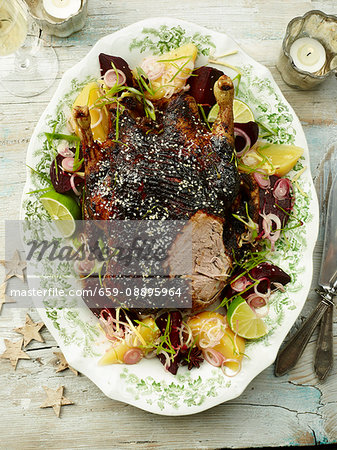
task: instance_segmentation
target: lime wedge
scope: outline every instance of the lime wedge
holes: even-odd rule
[[[240,100],[234,98],[233,107],[234,122],[241,123],[249,122],[250,121],[254,121],[254,116],[251,110],[248,106],[247,104]],[[208,122],[213,122],[215,121],[219,111],[219,107],[216,103],[211,109],[207,118]]]
[[[254,121],[254,116],[251,110],[247,104],[240,100],[236,99],[234,99],[233,108],[234,122],[241,123],[245,123],[250,121]]]
[[[267,329],[265,324],[262,319],[257,317],[253,311],[243,298],[239,296],[231,302],[228,308],[227,314],[227,318],[230,328],[235,332],[241,337],[248,339],[255,339],[259,338],[263,336],[267,333]]]
[[[74,233],[76,226],[76,220],[81,220],[81,210],[78,204],[75,199],[69,196],[58,193],[54,190],[50,190],[41,196],[40,199],[41,203],[54,221],[58,229],[64,237],[70,237]]]
[[[219,111],[219,105],[216,103],[211,109],[209,113],[207,118],[208,122],[215,122],[217,116]]]

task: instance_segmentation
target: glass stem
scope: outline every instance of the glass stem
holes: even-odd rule
[[[17,69],[21,71],[26,70],[30,70],[28,69],[32,66],[32,62],[34,54],[39,51],[39,42],[38,38],[35,34],[33,37],[35,42],[33,43],[32,47],[28,48],[24,45],[17,50],[15,54],[15,65]]]

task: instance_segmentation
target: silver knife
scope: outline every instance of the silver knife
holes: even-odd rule
[[[314,330],[326,312],[330,315],[324,318],[322,325],[322,330],[316,353],[315,369],[317,364],[317,371],[318,375],[321,379],[325,378],[332,365],[332,322],[333,298],[336,294],[337,284],[337,176],[335,176],[330,191],[328,204],[323,252],[319,282],[320,289],[316,290],[322,298],[313,312],[279,352],[275,364],[275,368],[274,372],[276,376],[282,376],[295,366],[302,354]],[[331,335],[328,334],[331,328]]]

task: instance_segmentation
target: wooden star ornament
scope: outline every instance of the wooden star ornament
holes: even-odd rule
[[[16,303],[14,302],[16,301],[6,294],[7,284],[7,282],[5,282],[1,284],[0,289],[0,312],[1,314],[3,304],[8,303]]]
[[[25,325],[22,327],[16,328],[14,331],[23,335],[24,337],[24,347],[25,347],[33,340],[35,340],[39,342],[45,342],[43,338],[39,333],[40,329],[44,326],[44,322],[34,323],[33,321],[29,315],[27,313],[26,318]]]
[[[23,271],[26,267],[27,266],[26,262],[21,260],[20,255],[18,250],[16,250],[13,256],[12,260],[8,261],[0,260],[0,263],[3,264],[6,270],[5,281],[13,277],[16,277],[24,281],[24,275]]]
[[[64,386],[60,386],[55,390],[51,389],[46,386],[43,386],[47,396],[47,398],[44,403],[39,407],[41,408],[45,408],[52,407],[57,417],[60,417],[61,406],[69,405],[74,404],[74,403],[65,397],[63,396]]]
[[[23,342],[23,338],[22,340],[16,342],[12,342],[7,339],[4,339],[5,345],[6,345],[6,349],[4,353],[0,356],[0,358],[7,359],[9,359],[15,370],[19,359],[30,359],[30,358],[25,352],[21,350]]]
[[[66,360],[62,352],[53,352],[56,357],[57,355],[58,361],[59,359],[58,367],[56,371],[56,373],[69,369],[77,376],[78,375],[78,371],[71,367]]]

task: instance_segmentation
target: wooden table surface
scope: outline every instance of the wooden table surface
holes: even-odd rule
[[[15,373],[7,360],[0,360],[0,447],[6,449],[51,448],[159,448],[168,449],[282,446],[337,442],[337,363],[325,383],[319,383],[313,372],[313,358],[316,336],[314,335],[297,367],[284,377],[275,378],[272,366],[260,374],[239,398],[202,413],[185,417],[167,417],[157,416],[107,398],[84,376],[76,376],[68,370],[56,374],[53,351],[57,351],[57,344],[44,328],[45,344],[33,343],[27,352],[33,360],[21,360]],[[233,2],[226,0],[144,0],[115,1],[111,0],[89,0],[88,19],[83,30],[66,39],[44,36],[55,47],[60,63],[59,77],[83,57],[99,38],[147,17],[168,16],[188,20],[217,31],[231,35],[249,55],[269,68],[285,96],[299,117],[304,129],[310,150],[311,168],[318,194],[323,218],[326,205],[326,191],[331,179],[331,173],[337,172],[337,82],[333,76],[315,91],[296,91],[284,84],[275,65],[287,24],[292,18],[312,9],[319,9],[330,14],[336,13],[336,0],[240,0]],[[34,127],[57,87],[57,83],[42,95],[29,99],[11,96],[0,87],[0,184],[1,207],[0,236],[4,243],[4,220],[18,218],[25,177],[26,149]],[[4,350],[3,338],[18,340],[19,335],[12,330],[23,324],[26,311],[4,305],[0,318],[0,354]],[[56,388],[60,383],[66,387],[65,395],[76,404],[63,408],[59,420],[50,409],[40,409],[39,405],[44,401],[43,385]],[[322,245],[321,232],[314,253],[314,274],[311,293],[297,323],[310,312],[319,299],[313,289],[317,284]],[[32,318],[38,320],[36,311],[30,310]],[[335,322],[334,336],[337,349],[337,331]],[[0,257],[5,257],[2,245]],[[0,280],[5,276],[1,270]]]

